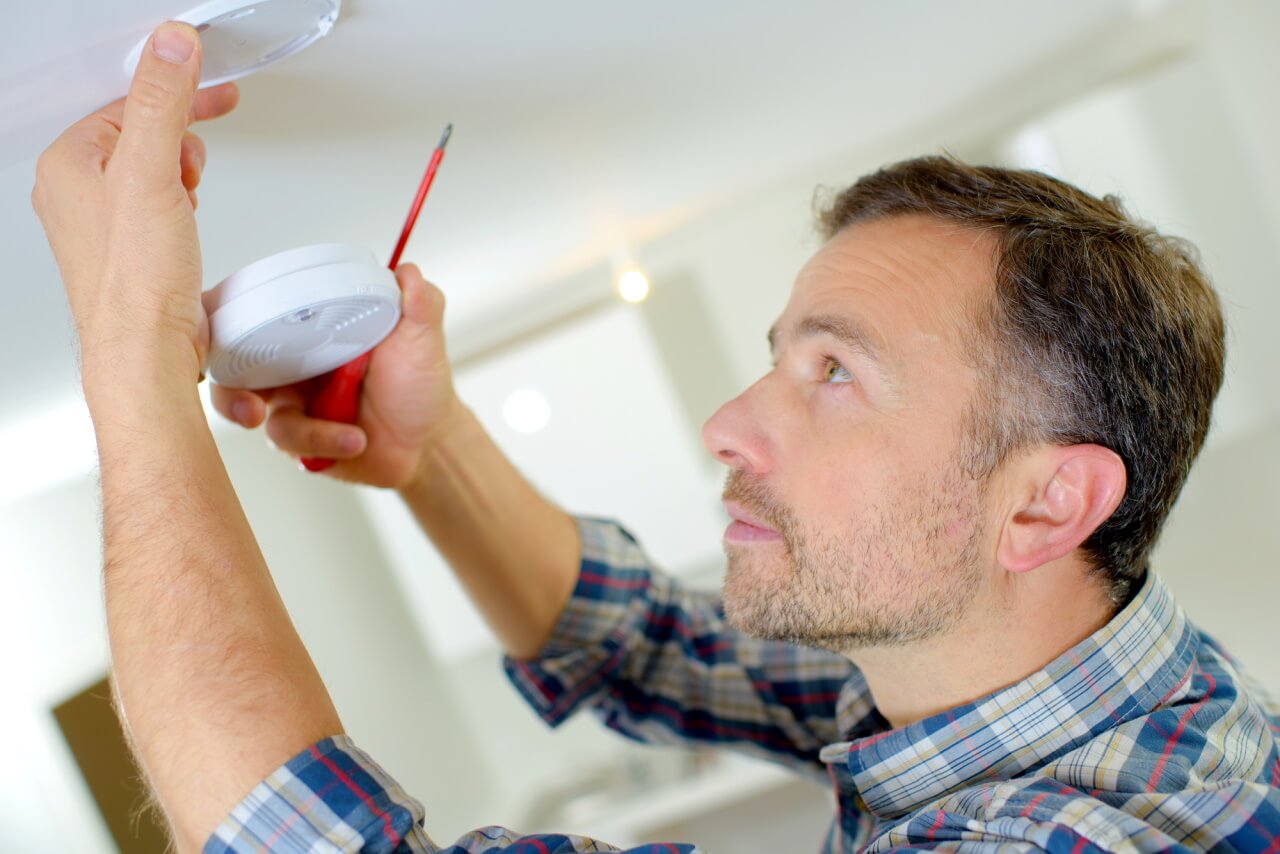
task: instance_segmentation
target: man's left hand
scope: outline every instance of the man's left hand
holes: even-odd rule
[[[197,188],[205,162],[204,143],[187,129],[193,121],[218,117],[235,108],[239,93],[233,83],[197,92],[202,57],[199,36],[189,24],[167,23],[156,30],[142,54],[127,98],[107,106],[69,128],[39,158],[32,203],[43,224],[62,276],[80,338],[83,376],[92,410],[94,388],[122,366],[175,370],[194,384],[202,368],[209,343],[208,319],[201,304],[202,264],[194,214]]]

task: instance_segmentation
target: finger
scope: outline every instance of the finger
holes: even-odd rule
[[[366,437],[363,430],[353,425],[307,417],[301,408],[292,406],[275,409],[267,420],[266,433],[277,448],[293,455],[339,459],[349,459],[363,454],[366,444]]]
[[[267,411],[266,401],[257,391],[244,389],[233,389],[213,383],[210,390],[211,400],[215,410],[226,419],[245,427],[252,429],[260,425],[266,417]]]
[[[442,328],[445,299],[441,291],[426,281],[416,266],[412,264],[403,264],[395,271],[401,290],[401,319],[386,342],[388,349],[409,353],[431,351],[443,348]]]
[[[198,187],[205,164],[207,153],[205,145],[202,139],[193,133],[187,132],[182,139],[180,159],[181,165],[181,175],[183,186],[189,191],[193,191]]]
[[[188,119],[188,124],[198,121],[206,121],[220,117],[234,110],[238,104],[240,95],[238,85],[232,81],[213,87],[197,90]],[[103,107],[81,121],[86,122],[105,120],[119,131],[123,125],[126,98],[120,98]]]
[[[206,121],[220,117],[234,110],[239,101],[239,87],[233,82],[229,82],[220,85],[200,90],[196,93],[192,109],[192,121]]]
[[[308,393],[312,381],[308,380],[296,384],[274,388],[269,390],[259,390],[258,393],[264,396],[270,412],[285,408],[305,409],[308,398]]]
[[[211,382],[211,397],[215,410],[226,419],[240,424],[251,429],[261,425],[273,405],[277,407],[283,405],[304,406],[304,399],[296,387],[282,387],[255,389],[235,389]]]
[[[424,279],[416,265],[405,263],[396,268],[396,278],[401,290],[401,316],[391,333],[375,348],[369,370],[375,374],[385,370],[386,364],[415,365],[430,372],[433,378],[447,380],[449,371],[442,325],[445,300],[443,293]]]
[[[131,176],[144,185],[164,186],[172,179],[172,165],[190,120],[201,62],[200,40],[194,28],[184,23],[170,22],[157,28],[143,50],[124,106],[122,131],[113,162],[122,161]]]

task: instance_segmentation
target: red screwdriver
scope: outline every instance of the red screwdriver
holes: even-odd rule
[[[309,398],[306,411],[308,416],[325,420],[355,424],[358,415],[360,390],[372,353],[370,351],[311,382],[319,389]],[[389,262],[390,270],[395,271],[445,152],[453,126],[449,123],[433,152]],[[326,458],[302,457],[301,462],[308,471],[319,472],[328,469],[336,461]]]

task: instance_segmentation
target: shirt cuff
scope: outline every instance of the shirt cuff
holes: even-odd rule
[[[654,577],[648,560],[635,538],[617,523],[605,519],[577,518],[582,547],[582,559],[574,589],[543,649],[534,658],[523,660],[504,657],[504,670],[519,692],[548,724],[555,726],[567,719],[573,711],[607,688],[609,679],[625,661],[627,635],[645,619]]]
[[[406,794],[378,764],[342,734],[308,747],[260,783],[216,829],[202,850],[207,854],[230,854],[234,852],[335,850],[357,852],[394,852],[409,835],[422,835],[423,807]]]

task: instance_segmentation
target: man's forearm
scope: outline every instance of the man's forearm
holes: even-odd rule
[[[426,454],[417,479],[400,493],[421,526],[451,567],[509,655],[520,659],[535,656],[548,639],[577,579],[581,550],[575,520],[539,494],[507,459],[468,408],[459,406],[455,416],[442,428]]]
[[[115,682],[130,739],[173,827],[181,850],[196,850],[229,809],[273,769],[309,744],[342,731],[333,705],[285,610],[225,470],[192,383],[158,369],[147,375],[94,379],[86,375],[86,388],[98,440],[103,498],[104,569],[108,623]]]

